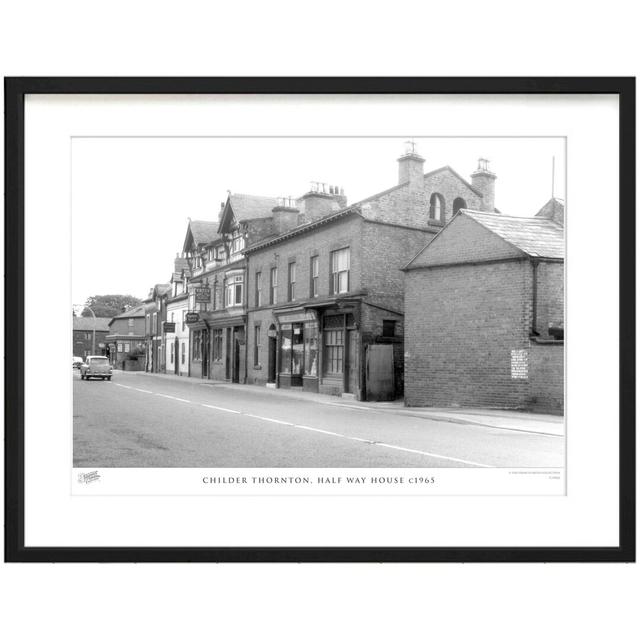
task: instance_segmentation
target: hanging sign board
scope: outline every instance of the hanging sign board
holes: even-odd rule
[[[164,333],[175,333],[176,322],[165,322],[163,323]]]
[[[211,289],[207,285],[202,287],[195,287],[195,303],[201,303],[206,304],[211,302]]]
[[[195,323],[199,321],[199,314],[196,312],[188,312],[186,315],[185,319],[187,323]]]

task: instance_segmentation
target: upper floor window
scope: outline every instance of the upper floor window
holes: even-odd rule
[[[152,333],[155,334],[157,333],[157,313],[153,313],[152,320]]]
[[[262,273],[258,271],[255,275],[255,306],[259,308],[262,304]]]
[[[319,256],[312,256],[310,260],[310,276],[311,280],[310,287],[310,297],[317,297],[319,294],[318,282],[319,282]]]
[[[241,306],[243,303],[243,290],[244,276],[240,274],[228,277],[226,283],[225,306],[229,307],[234,306]]]
[[[278,274],[278,270],[276,266],[270,270],[270,287],[269,304],[277,304],[277,296]]]
[[[444,218],[445,202],[444,198],[441,194],[437,193],[433,193],[430,198],[429,220],[434,220],[440,222],[444,222]]]
[[[290,262],[288,266],[288,300],[291,301],[295,300],[295,294],[296,272],[296,262]]]
[[[350,258],[350,248],[346,248],[331,252],[331,265],[330,292],[332,295],[349,292]]]
[[[466,202],[463,198],[459,197],[456,197],[453,202],[453,215],[457,214],[460,210],[460,209],[464,209],[468,207],[467,206]]]
[[[133,318],[129,318],[128,321],[128,326],[130,327],[134,327],[134,320]]]
[[[233,237],[231,243],[231,254],[237,254],[245,248],[245,239],[240,233],[236,233]]]

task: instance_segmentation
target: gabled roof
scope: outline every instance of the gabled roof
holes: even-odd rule
[[[534,216],[550,219],[559,224],[564,224],[564,201],[553,196]]]
[[[139,305],[114,317],[109,320],[109,327],[116,319],[125,319],[139,317],[143,318],[145,314],[145,304]]]
[[[474,187],[449,165],[445,165],[445,166],[438,168],[424,174],[424,178],[427,179],[432,176],[444,171],[448,171],[456,177],[463,183],[473,192],[480,197],[483,197],[483,193]]]
[[[94,330],[94,318],[90,316],[88,317],[77,317],[73,316],[73,330],[90,331]],[[97,317],[95,320],[95,331],[108,331],[109,327],[110,317]]]
[[[565,251],[564,230],[562,226],[545,217],[515,217],[463,209],[457,215],[466,215],[526,254],[532,257],[565,259]]]
[[[229,194],[221,215],[219,224],[217,227],[218,234],[227,231],[232,221],[238,222],[243,222],[251,220],[263,219],[272,217],[272,211],[278,204],[277,199],[272,197],[251,195],[247,194]]]
[[[190,248],[191,240],[196,247],[204,244],[208,244],[216,239],[218,234],[217,233],[218,223],[214,221],[189,220],[188,226],[183,247],[183,251],[187,252]]]

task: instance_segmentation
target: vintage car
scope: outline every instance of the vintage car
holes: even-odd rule
[[[113,369],[107,357],[103,356],[87,356],[85,362],[80,367],[80,371],[81,379],[86,380],[92,377],[111,380]]]

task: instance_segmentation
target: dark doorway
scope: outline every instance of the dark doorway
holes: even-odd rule
[[[234,335],[233,346],[233,374],[232,383],[239,383],[240,375],[240,344],[238,339],[236,335]],[[233,334],[236,334],[235,330]]]
[[[208,378],[209,358],[210,347],[209,340],[209,333],[207,330],[203,330],[202,333],[202,378]]]
[[[179,348],[180,346],[179,339],[176,337],[174,341],[174,373],[175,375],[179,375]]]
[[[346,380],[346,387],[345,391],[349,393],[354,393],[357,386],[357,374],[358,370],[357,365],[357,348],[356,331],[352,329],[347,331],[347,337],[348,347],[346,367],[347,371]]]
[[[268,336],[268,383],[275,383],[276,379],[276,360],[277,346],[276,329],[273,324],[269,327]]]
[[[232,342],[231,338],[232,336],[231,332],[232,332],[231,328],[226,328],[226,338],[225,361],[225,379],[231,379],[231,360]]]

